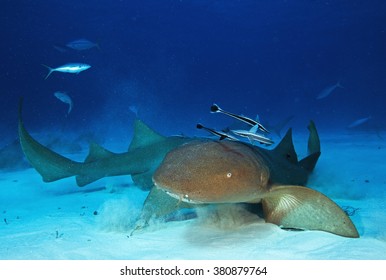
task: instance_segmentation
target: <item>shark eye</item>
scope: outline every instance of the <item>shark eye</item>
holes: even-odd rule
[[[232,177],[232,173],[230,172],[228,172],[226,176],[228,177],[226,178],[231,178]]]
[[[188,202],[188,203],[191,202],[191,199],[190,199],[188,194],[185,194],[183,197],[183,201]]]

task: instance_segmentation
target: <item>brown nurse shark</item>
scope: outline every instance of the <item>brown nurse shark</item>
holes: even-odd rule
[[[174,136],[164,137],[151,129],[138,119],[134,124],[134,136],[127,152],[113,153],[95,144],[91,144],[89,154],[84,162],[76,162],[53,151],[36,141],[25,128],[21,116],[21,101],[19,112],[19,134],[21,146],[27,159],[42,177],[44,182],[50,182],[69,177],[75,176],[78,186],[84,186],[104,177],[122,175],[131,175],[135,184],[150,191],[145,203],[137,227],[144,227],[151,217],[159,217],[170,213],[179,208],[195,207],[197,203],[233,203],[242,202],[255,203],[262,202],[266,220],[286,228],[314,229],[326,231],[349,237],[359,237],[355,227],[347,216],[336,204],[320,193],[305,187],[288,185],[305,185],[320,155],[319,139],[314,124],[310,122],[309,152],[308,156],[299,161],[293,146],[291,128],[273,151],[239,142],[222,141]],[[153,181],[158,186],[154,187]]]
[[[285,163],[286,157],[280,160],[272,155],[277,151],[268,152],[240,142],[224,141],[196,140],[183,145],[169,152],[155,173],[153,179],[156,186],[178,200],[193,204],[234,203],[262,203],[265,220],[278,225],[283,228],[327,231],[339,235],[347,237],[359,237],[358,233],[354,225],[344,211],[331,200],[322,194],[309,188],[297,185],[305,182],[307,170],[295,165],[288,169],[288,163]]]

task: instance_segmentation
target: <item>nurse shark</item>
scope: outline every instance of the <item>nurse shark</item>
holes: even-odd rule
[[[28,133],[22,121],[22,101],[20,101],[18,129],[21,147],[27,159],[42,177],[44,182],[50,182],[69,177],[75,176],[78,186],[84,186],[106,176],[131,175],[134,183],[144,189],[150,190],[137,224],[137,228],[145,227],[151,218],[164,216],[173,212],[180,208],[191,208],[202,204],[247,202],[248,203],[262,203],[266,221],[276,224],[283,228],[289,228],[325,231],[347,237],[359,237],[357,230],[343,210],[327,197],[317,191],[301,186],[306,184],[309,175],[313,170],[320,155],[320,144],[315,125],[311,121],[309,126],[310,134],[308,145],[309,155],[299,161],[293,145],[291,128],[272,151],[244,143],[224,140],[220,141],[202,138],[194,138],[174,136],[166,137],[159,134],[139,120],[134,122],[134,136],[127,152],[113,153],[96,144],[91,144],[89,153],[84,162],[76,162],[53,151],[41,144]]]

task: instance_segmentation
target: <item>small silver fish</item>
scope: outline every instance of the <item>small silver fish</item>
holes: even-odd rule
[[[49,71],[46,77],[44,78],[47,79],[51,74],[51,73],[56,71],[59,72],[68,73],[72,73],[77,74],[90,68],[91,66],[87,64],[83,63],[69,63],[64,65],[63,65],[56,68],[52,68],[44,64],[41,64],[45,67],[49,69]]]
[[[99,45],[86,39],[82,38],[82,39],[75,40],[68,43],[65,45],[69,48],[80,51],[87,50],[96,47],[99,49]]]
[[[253,130],[247,131],[249,130],[231,130],[231,132],[238,136],[248,138],[251,143],[258,142],[261,144],[264,144],[268,146],[274,144],[274,141],[273,141],[265,136],[252,131]]]
[[[68,110],[67,115],[72,111],[73,106],[73,102],[69,95],[66,92],[62,92],[58,91],[54,93],[54,96],[58,99],[64,103],[68,104],[69,106]]]
[[[367,117],[361,118],[354,121],[349,125],[348,124],[348,128],[353,128],[361,125],[367,122],[371,119],[371,116],[369,116]]]
[[[320,92],[316,98],[317,99],[319,100],[320,99],[326,98],[328,96],[337,88],[343,88],[343,86],[339,83],[341,82],[337,82],[337,83],[331,86],[329,86],[324,89]]]
[[[253,127],[257,125],[259,130],[263,131],[265,133],[269,133],[269,132],[260,122],[244,116],[228,112],[220,108],[217,104],[213,104],[211,107],[211,113],[222,113],[229,116],[234,118],[238,120],[248,124],[252,126]]]

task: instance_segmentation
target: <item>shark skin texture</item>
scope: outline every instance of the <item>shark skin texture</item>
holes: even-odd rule
[[[292,132],[290,128],[281,141],[274,149],[270,150],[244,143],[224,140],[219,141],[202,138],[194,138],[173,136],[165,137],[156,132],[139,120],[134,121],[134,136],[127,152],[113,153],[94,143],[90,145],[90,151],[84,162],[77,162],[60,155],[41,144],[28,133],[22,119],[22,99],[19,106],[19,123],[18,128],[21,147],[28,161],[42,177],[44,182],[51,182],[65,178],[75,176],[77,185],[81,187],[104,177],[122,175],[131,175],[135,184],[149,192],[134,231],[146,227],[150,219],[163,217],[181,208],[193,208],[208,204],[229,203],[262,203],[265,220],[282,228],[325,231],[346,237],[359,237],[356,228],[344,211],[330,199],[318,192],[304,186],[320,155],[320,144],[315,124],[311,121],[308,127],[310,133],[308,145],[309,155],[299,161],[292,142]],[[212,199],[215,192],[217,199]],[[230,178],[234,182],[229,185]],[[195,198],[196,193],[202,194]],[[214,165],[220,170],[214,170]]]

